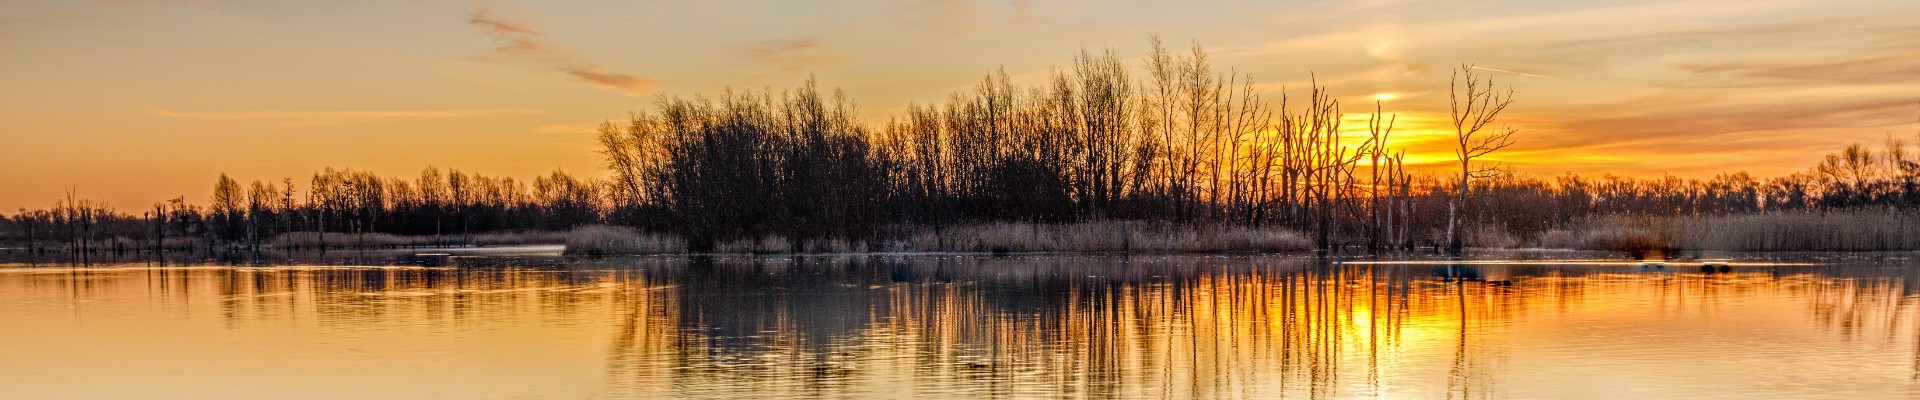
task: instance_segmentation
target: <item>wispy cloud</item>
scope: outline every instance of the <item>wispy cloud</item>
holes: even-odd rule
[[[827,46],[824,40],[817,34],[788,40],[769,40],[736,47],[733,50],[737,57],[745,61],[767,65],[785,72],[790,72],[813,68],[829,67],[844,64],[849,58],[828,53],[824,50]]]
[[[1322,84],[1363,93],[1399,92],[1446,86],[1446,69],[1423,71],[1399,67],[1414,62],[1434,65],[1483,64],[1479,69],[1520,79],[1502,79],[1499,88],[1514,87],[1518,101],[1501,119],[1522,130],[1519,144],[1502,155],[1521,169],[1547,173],[1578,172],[1673,173],[1696,176],[1739,170],[1773,175],[1811,166],[1821,154],[1852,142],[1875,143],[1887,132],[1911,132],[1919,83],[1911,79],[1920,68],[1920,27],[1911,23],[1920,13],[1911,3],[1862,1],[1840,6],[1782,0],[1627,1],[1590,4],[1473,7],[1470,0],[1459,4],[1413,3],[1367,6],[1363,1],[1304,14],[1287,12],[1273,26],[1296,33],[1224,54],[1258,61],[1291,54],[1316,54],[1313,69],[1337,73],[1320,75]],[[1445,93],[1423,98],[1403,98],[1388,109],[1411,115],[1446,115]],[[1446,143],[1408,135],[1403,143],[1422,153],[1447,154]]]
[[[1520,72],[1476,66],[1472,66],[1473,69],[1516,75],[1557,80],[1565,80],[1562,78],[1543,75]]]
[[[1732,74],[1750,78],[1759,78],[1766,82],[1775,80],[1800,81],[1825,85],[1840,84],[1870,84],[1901,81],[1913,78],[1920,69],[1920,54],[1907,53],[1853,58],[1806,60],[1696,60],[1674,59],[1667,62],[1667,66],[1697,74]],[[1915,40],[1914,45],[1920,46],[1920,40]]]
[[[490,9],[480,8],[469,19],[469,24],[481,28],[497,45],[489,54],[466,58],[473,61],[519,64],[563,74],[586,84],[631,95],[641,94],[652,88],[657,80],[634,74],[609,71],[565,47],[549,42],[541,31],[524,22],[510,20],[496,15]]]
[[[485,28],[490,35],[499,36],[519,35],[540,36],[541,33],[522,23],[500,19],[488,9],[482,8],[469,19],[469,23]]]

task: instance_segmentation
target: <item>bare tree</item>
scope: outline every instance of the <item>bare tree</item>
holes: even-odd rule
[[[242,187],[237,181],[222,173],[216,182],[212,195],[211,206],[214,217],[219,218],[215,226],[220,230],[215,237],[225,245],[238,240],[242,221],[245,211],[242,207],[245,197]]]
[[[1392,195],[1382,192],[1383,188],[1390,192],[1393,184],[1382,185],[1383,177],[1389,180],[1393,178],[1391,168],[1384,166],[1381,161],[1393,162],[1392,156],[1387,148],[1387,142],[1397,121],[1397,114],[1385,115],[1382,108],[1382,102],[1376,100],[1376,109],[1370,116],[1368,126],[1369,137],[1366,143],[1372,146],[1363,146],[1369,158],[1369,170],[1372,175],[1368,186],[1368,245],[1369,251],[1377,252],[1380,248],[1384,231],[1391,228],[1392,218],[1382,215],[1382,210],[1391,208],[1387,200]]]
[[[253,181],[247,193],[247,207],[245,221],[245,234],[246,242],[251,249],[258,250],[263,229],[262,224],[266,222],[267,215],[273,212],[272,205],[273,197],[277,195],[278,189],[270,182]]]
[[[296,208],[294,183],[292,178],[283,178],[281,187],[279,208],[282,225],[280,229],[282,233],[294,231],[295,226]]]
[[[1512,145],[1516,129],[1504,126],[1493,130],[1486,129],[1512,102],[1513,92],[1510,88],[1504,92],[1496,91],[1492,76],[1477,75],[1475,66],[1468,64],[1453,73],[1450,82],[1450,101],[1451,121],[1456,133],[1456,157],[1461,169],[1455,198],[1449,205],[1447,232],[1450,252],[1458,254],[1463,246],[1460,234],[1460,216],[1464,215],[1471,178],[1491,176],[1499,171],[1498,163],[1473,166],[1475,160]]]

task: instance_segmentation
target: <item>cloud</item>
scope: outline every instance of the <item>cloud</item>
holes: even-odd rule
[[[817,34],[788,40],[771,40],[735,47],[733,50],[736,56],[746,61],[768,65],[785,72],[792,72],[812,68],[830,67],[842,64],[848,61],[846,57],[823,53],[826,43]]]
[[[1780,81],[1801,81],[1822,85],[1845,84],[1870,84],[1901,81],[1911,79],[1920,68],[1920,54],[1891,54],[1833,60],[1694,60],[1676,59],[1670,60],[1665,64],[1674,68],[1697,74],[1733,74],[1748,78],[1760,78],[1756,83],[1778,85]]]
[[[1920,45],[1920,33],[1906,24],[1920,15],[1910,10],[1838,16],[1791,16],[1793,9],[1769,18],[1729,20],[1706,26],[1649,29],[1632,35],[1571,40],[1544,39],[1529,49],[1556,49],[1536,53],[1534,59],[1546,62],[1562,54],[1582,54],[1559,60],[1579,74],[1606,76],[1605,86],[1571,86],[1537,95],[1544,98],[1530,107],[1548,122],[1530,148],[1551,148],[1570,153],[1624,153],[1640,156],[1613,164],[1610,169],[1668,171],[1694,175],[1749,168],[1774,174],[1804,168],[1817,161],[1819,155],[1853,142],[1875,142],[1884,133],[1910,122],[1913,115],[1912,101],[1920,86],[1910,78],[1920,69],[1920,58],[1907,50]],[[1580,100],[1583,88],[1599,95]]]
[[[571,50],[548,41],[542,32],[523,22],[504,19],[485,8],[480,8],[467,20],[470,24],[480,28],[497,44],[489,54],[465,58],[470,61],[525,65],[539,69],[563,74],[585,84],[630,95],[639,95],[651,89],[658,80],[633,74],[608,71]]]
[[[653,80],[628,74],[610,73],[604,73],[590,68],[570,68],[565,70],[566,73],[591,84],[607,88],[613,88],[637,91],[653,85]]]
[[[1515,71],[1491,68],[1476,66],[1472,66],[1471,69],[1481,70],[1522,76],[1558,80],[1564,80],[1563,78]]]
[[[1500,119],[1522,130],[1518,145],[1499,154],[1524,170],[1547,171],[1661,173],[1707,176],[1720,171],[1747,170],[1771,174],[1806,168],[1824,154],[1853,142],[1877,143],[1886,132],[1910,134],[1920,82],[1911,79],[1920,68],[1920,27],[1910,22],[1920,17],[1920,8],[1898,2],[1860,2],[1841,7],[1783,0],[1700,0],[1680,2],[1625,1],[1603,6],[1560,4],[1536,7],[1473,7],[1460,4],[1407,4],[1322,10],[1304,16],[1284,12],[1274,28],[1297,33],[1228,54],[1236,60],[1263,60],[1293,54],[1319,55],[1310,67],[1339,75],[1320,74],[1321,83],[1361,93],[1401,92],[1446,87],[1447,70],[1420,71],[1397,68],[1404,63],[1443,65],[1480,62],[1482,70],[1500,70],[1499,88],[1514,87],[1518,101]],[[1446,92],[1427,98],[1404,98],[1388,106],[1391,113],[1446,116]],[[1446,154],[1445,142],[1405,136],[1417,152]],[[1505,71],[1555,79],[1508,77]]]
[[[491,10],[483,8],[479,10],[469,19],[469,23],[486,28],[488,34],[496,36],[521,35],[539,36],[543,34],[522,23],[503,20],[492,14]]]
[[[158,111],[151,114],[158,117],[173,119],[207,121],[272,121],[300,127],[325,126],[387,120],[451,119],[501,115],[534,114],[540,111],[528,109],[448,109],[444,110],[297,110],[188,112]]]

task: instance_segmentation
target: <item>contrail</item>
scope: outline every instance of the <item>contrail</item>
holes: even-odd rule
[[[1541,75],[1524,73],[1512,71],[1497,69],[1475,66],[1470,68],[1495,72],[1512,74],[1533,77],[1558,80],[1565,80],[1565,79],[1556,77]]]

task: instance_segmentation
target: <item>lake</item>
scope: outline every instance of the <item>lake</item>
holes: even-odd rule
[[[896,398],[908,397],[1281,398],[1890,398],[1920,395],[1920,262],[1911,254],[1736,254],[1728,271],[1703,272],[1698,264],[1642,265],[1608,254],[1533,252],[1486,254],[1461,262],[1422,259],[1373,261],[1281,255],[1186,256],[974,255],[562,258],[542,250],[426,255],[387,252],[301,260],[276,266],[142,263],[0,267],[0,398]]]

